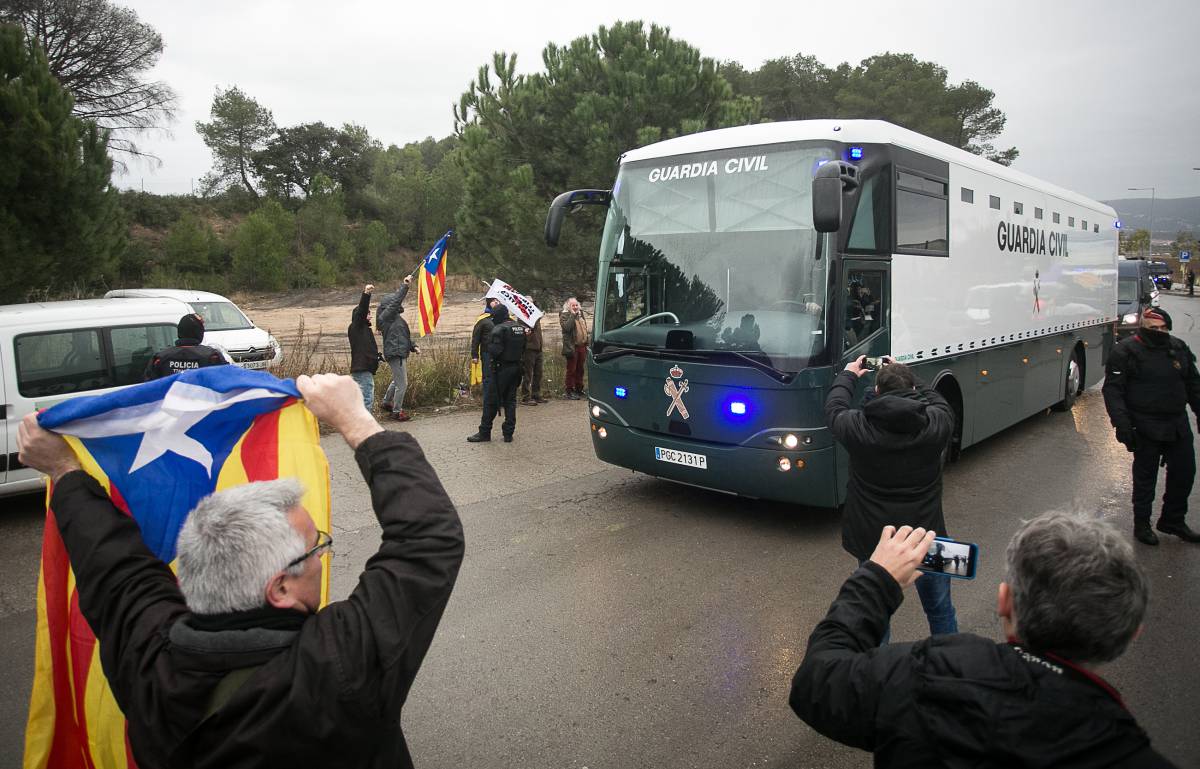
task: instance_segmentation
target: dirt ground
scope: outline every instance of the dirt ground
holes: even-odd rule
[[[238,294],[232,298],[256,325],[273,333],[284,348],[284,355],[295,345],[301,328],[310,342],[319,331],[320,339],[315,351],[324,354],[349,354],[346,330],[360,294],[356,289],[318,289],[268,294]],[[417,337],[418,314],[415,288],[406,301],[404,315],[419,345],[460,345],[465,353],[468,347],[472,328],[482,308],[484,290],[481,285],[478,292],[457,291],[447,294],[435,333],[423,339]],[[558,321],[558,307],[542,308],[547,314],[543,320],[544,350],[557,350],[561,337]],[[371,305],[372,321],[379,301],[388,291],[376,289]],[[584,307],[589,316],[591,307]]]

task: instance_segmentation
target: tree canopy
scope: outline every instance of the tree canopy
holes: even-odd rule
[[[234,85],[226,90],[218,89],[211,108],[211,121],[207,123],[197,121],[195,128],[214,155],[214,168],[203,180],[202,186],[207,192],[219,191],[231,185],[240,185],[257,198],[258,192],[250,177],[255,174],[253,163],[255,155],[266,148],[267,143],[276,132],[272,113]]]
[[[136,133],[153,128],[164,128],[174,117],[177,102],[173,90],[163,82],[150,80],[149,74],[163,52],[162,38],[151,26],[140,21],[134,11],[114,5],[106,0],[6,0],[0,7],[0,23],[14,23],[24,30],[27,46],[40,48],[46,57],[51,74],[74,98],[72,113],[111,132],[109,148],[120,153],[141,154],[133,140]]]
[[[0,154],[4,161],[0,165],[0,303],[20,301],[36,293],[73,285],[86,285],[112,275],[125,245],[126,229],[115,190],[110,186],[112,163],[107,151],[108,132],[72,115],[72,98],[52,76],[46,59],[37,47],[29,48],[19,27],[0,24]]]

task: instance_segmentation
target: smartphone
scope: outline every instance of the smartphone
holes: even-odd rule
[[[975,579],[979,557],[979,549],[976,543],[962,542],[942,537],[936,537],[931,544],[928,552],[922,562],[918,567],[918,571],[963,579]]]
[[[882,364],[882,357],[866,357],[864,363],[863,368],[866,370],[877,370]]]

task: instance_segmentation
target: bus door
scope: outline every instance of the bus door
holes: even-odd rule
[[[862,355],[877,357],[890,354],[890,263],[883,260],[843,259],[840,286],[840,312],[842,319],[842,366]]]

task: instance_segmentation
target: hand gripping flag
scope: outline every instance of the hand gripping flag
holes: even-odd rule
[[[418,291],[419,335],[424,336],[433,332],[439,319],[445,289],[446,273],[446,256],[447,242],[454,232],[449,230],[432,248],[426,256],[417,273]]]
[[[39,424],[66,437],[84,469],[101,483],[118,509],[137,520],[148,549],[169,565],[174,560],[177,535],[188,513],[201,498],[215,491],[254,481],[295,476],[306,488],[302,503],[320,530],[329,530],[329,475],[314,416],[297,400],[300,394],[291,380],[281,381],[268,374],[227,365],[198,369],[110,393],[67,401],[39,414]],[[35,672],[25,744],[24,769],[132,769],[136,766],[126,740],[125,722],[102,672],[96,638],[78,609],[73,576],[51,505],[49,491],[38,589]],[[322,602],[328,599],[328,568],[323,570]]]

